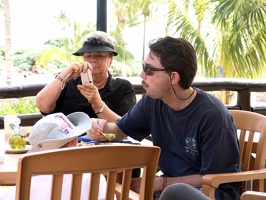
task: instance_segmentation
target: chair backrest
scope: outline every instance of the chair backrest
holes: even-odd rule
[[[88,187],[89,191],[89,199],[94,200],[98,199],[100,174],[106,175],[107,180],[106,195],[106,199],[114,199],[114,195],[116,192],[116,186],[120,186],[121,192],[116,198],[125,200],[129,199],[131,175],[132,169],[139,168],[143,168],[140,192],[138,196],[140,200],[151,200],[153,195],[153,187],[160,151],[160,147],[137,145],[98,145],[92,146],[70,148],[27,154],[23,155],[19,160],[18,165],[18,170],[16,186],[16,200],[28,200],[30,196],[30,188],[32,175],[53,175],[51,193],[51,199],[61,199],[63,174],[72,174],[71,199],[75,200],[80,199],[80,195],[82,178],[82,174],[87,173],[91,173],[91,183]],[[117,175],[122,173],[122,181],[121,185],[117,183]]]
[[[266,190],[266,186],[265,182],[266,178],[265,162],[266,158],[266,116],[256,113],[250,111],[236,110],[230,110],[230,112],[236,125],[238,132],[238,136],[240,147],[240,161],[241,167],[243,172],[237,172],[217,174],[207,174],[203,176],[202,181],[202,192],[207,196],[212,199],[214,199],[215,191],[221,184],[233,182],[237,182],[242,181],[243,185],[243,191],[250,190],[265,192]]]
[[[260,169],[265,168],[266,152],[266,117],[260,114],[248,111],[238,110],[229,110],[233,118],[235,123],[238,130],[239,137],[240,153],[240,162],[242,171],[247,171]],[[253,187],[259,187],[256,183]],[[248,188],[244,188],[244,190],[246,189]]]

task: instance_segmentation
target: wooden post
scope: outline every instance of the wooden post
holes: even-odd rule
[[[251,111],[250,99],[250,95],[251,95],[250,89],[244,89],[240,91],[238,91],[238,98],[237,102],[238,100],[237,104],[240,105],[240,109],[243,110]]]

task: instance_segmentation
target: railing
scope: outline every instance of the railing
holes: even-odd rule
[[[257,80],[235,79],[204,79],[202,80],[194,80],[193,86],[209,92],[214,91],[236,91],[237,95],[236,105],[227,105],[228,109],[235,109],[246,110],[256,112],[261,114],[266,115],[266,106],[251,106],[251,92],[266,92],[266,81]],[[16,98],[34,96],[46,85],[44,84],[34,84],[36,85],[14,86],[10,86],[0,87],[0,98],[3,99]],[[22,121],[21,126],[28,126],[32,125],[42,117],[40,113],[35,114],[25,114],[19,115]],[[145,91],[140,83],[138,84],[133,83],[136,95],[141,95],[145,93]],[[0,116],[0,128],[3,128],[3,116]]]

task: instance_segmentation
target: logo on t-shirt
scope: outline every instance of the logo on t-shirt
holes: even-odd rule
[[[196,153],[198,153],[198,145],[197,141],[193,138],[186,138],[185,140],[186,146],[186,148],[185,146],[187,152],[195,154]]]

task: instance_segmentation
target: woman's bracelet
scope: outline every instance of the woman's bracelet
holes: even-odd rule
[[[71,73],[67,75],[64,79],[60,76],[60,73],[56,75],[55,79],[56,77],[61,83],[61,90],[63,90],[65,85],[67,85],[68,81],[67,80],[69,76],[74,72],[72,71]]]
[[[61,76],[59,75],[61,74],[57,74],[55,78],[56,78],[61,82],[63,82],[63,80]]]
[[[105,104],[104,101],[101,107],[98,112],[95,112],[96,115],[97,113],[97,115],[103,112],[103,111],[105,107]]]

